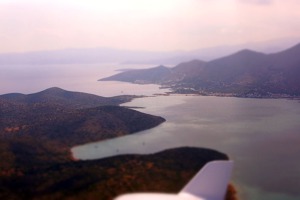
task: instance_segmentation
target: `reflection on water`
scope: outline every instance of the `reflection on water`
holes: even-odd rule
[[[249,99],[217,97],[175,96],[162,96],[138,99],[124,105],[129,106],[137,106],[146,107],[140,111],[165,117],[167,122],[153,129],[141,132],[137,134],[97,143],[73,148],[73,152],[76,157],[84,159],[89,159],[127,153],[151,153],[167,148],[182,146],[192,146],[213,148],[226,153],[236,162],[234,174],[234,181],[239,188],[243,199],[273,200],[280,199],[295,200],[300,198],[300,163],[298,159],[300,151],[300,105],[297,101],[268,99]]]

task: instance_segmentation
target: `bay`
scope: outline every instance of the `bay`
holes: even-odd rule
[[[147,130],[136,134],[96,143],[76,147],[72,149],[75,157],[82,159],[93,159],[111,156],[118,154],[139,153],[151,153],[170,148],[184,146],[205,147],[215,149],[228,154],[235,163],[235,168],[233,176],[233,180],[238,189],[240,199],[247,200],[295,200],[300,198],[300,161],[298,160],[300,152],[300,104],[297,100],[273,99],[248,99],[228,97],[214,97],[192,96],[173,95],[171,96],[161,96],[138,99],[123,105],[130,106],[146,107],[142,109],[137,109],[143,112],[161,116],[167,119],[165,123],[153,129]]]

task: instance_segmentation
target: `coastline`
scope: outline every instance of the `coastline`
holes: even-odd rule
[[[160,89],[167,89],[171,90],[171,92],[167,92],[164,94],[154,94],[157,96],[165,96],[177,94],[181,95],[194,96],[206,96],[225,97],[229,97],[244,98],[248,98],[267,99],[283,99],[296,100],[300,100],[300,96],[299,95],[279,94],[267,93],[269,94],[249,93],[234,93],[214,92],[210,92],[202,90],[201,91],[196,90],[193,88],[181,88],[174,86],[161,85]]]

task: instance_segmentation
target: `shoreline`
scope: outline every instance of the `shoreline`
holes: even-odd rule
[[[296,100],[300,100],[300,96],[294,96],[286,94],[275,94],[271,93],[267,95],[257,94],[250,94],[252,93],[246,94],[231,93],[213,92],[207,92],[194,90],[193,88],[190,88],[184,91],[175,91],[179,89],[178,88],[170,86],[162,86],[159,88],[164,89],[170,89],[171,91],[172,92],[167,92],[163,94],[159,94],[159,93],[153,95],[156,96],[164,96],[177,95],[196,96],[206,96],[225,97],[233,97],[240,98],[267,99],[281,99]]]
[[[206,94],[188,93],[184,93],[168,92],[170,93],[160,94],[158,93],[151,96],[144,96],[147,97],[164,96],[197,96],[206,97],[204,96],[211,97],[232,97],[237,98],[254,99],[278,99],[295,100],[300,100],[300,96],[298,97],[289,97],[285,96],[271,97],[264,96],[264,97],[259,96],[255,97],[251,97],[235,95],[227,94],[226,93],[222,94]],[[134,106],[133,108],[135,108]]]

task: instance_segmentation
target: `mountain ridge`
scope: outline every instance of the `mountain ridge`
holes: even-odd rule
[[[160,84],[173,89],[175,93],[197,93],[207,95],[214,95],[219,94],[244,97],[253,97],[300,96],[300,81],[298,77],[300,76],[300,43],[283,51],[271,54],[266,54],[246,49],[237,52],[208,62],[198,60],[194,60],[189,62],[181,63],[170,69],[169,72],[160,78],[149,83]],[[123,75],[121,73],[102,80],[114,80],[125,81],[118,78]],[[137,78],[131,73],[132,77],[128,77],[129,82],[136,82]],[[143,70],[144,74],[139,74],[139,79],[153,69]],[[144,80],[138,80],[141,82]]]

